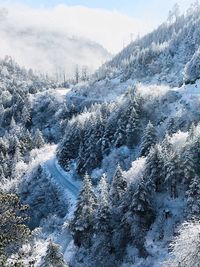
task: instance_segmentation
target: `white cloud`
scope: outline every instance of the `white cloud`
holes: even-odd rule
[[[8,5],[7,7],[9,11],[9,19],[21,26],[25,24],[28,26],[47,27],[45,28],[58,29],[73,34],[78,34],[97,42],[101,44],[112,53],[118,52],[122,47],[123,43],[123,39],[127,42],[130,38],[132,32],[136,37],[138,33],[143,34],[152,29],[154,25],[150,21],[135,19],[127,16],[116,11],[110,11],[102,9],[94,9],[81,6],[75,6],[59,5],[53,8],[45,9],[33,9],[29,7],[20,5]]]
[[[20,64],[46,72],[55,72],[55,68],[65,69],[71,75],[73,69],[76,64],[84,65],[89,65],[93,70],[102,64],[106,57],[99,47],[92,51],[89,46],[85,48],[83,39],[81,45],[73,45],[76,43],[69,40],[72,36],[79,36],[96,42],[100,44],[112,53],[118,53],[123,47],[123,42],[126,46],[130,40],[131,32],[135,38],[139,34],[143,34],[151,30],[154,25],[150,22],[132,18],[129,17],[116,11],[109,11],[102,9],[94,9],[81,6],[73,6],[59,5],[53,8],[40,8],[36,9],[26,6],[18,4],[9,4],[5,5],[0,5],[0,8],[6,7],[7,11],[6,17],[0,14],[0,56],[4,56],[4,54],[8,54],[14,57]],[[79,57],[79,62],[76,61]]]

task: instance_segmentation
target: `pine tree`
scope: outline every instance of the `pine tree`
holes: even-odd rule
[[[22,158],[21,152],[19,147],[17,147],[15,151],[15,153],[13,159],[13,168],[15,168],[16,164],[23,159]]]
[[[39,149],[40,148],[44,146],[45,144],[45,140],[44,142],[43,136],[40,130],[38,128],[35,133],[34,140],[33,139],[34,147]]]
[[[81,145],[81,127],[78,122],[76,122],[72,124],[68,123],[65,133],[65,135],[62,142],[58,148],[57,154],[58,156],[58,160],[61,166],[66,170],[70,169],[69,168],[70,161],[77,158],[78,156],[78,152]]]
[[[172,152],[173,148],[171,142],[170,138],[171,140],[171,138],[167,132],[165,136],[165,137],[162,142],[161,146],[162,146],[163,153],[166,155],[167,155]]]
[[[195,177],[196,169],[195,163],[193,157],[193,155],[192,155],[190,147],[187,147],[185,151],[184,150],[183,159],[184,175],[184,183],[185,183],[189,184],[192,178],[193,179]]]
[[[133,108],[130,115],[127,126],[126,127],[127,144],[128,147],[133,148],[133,146],[137,143],[138,139],[139,123],[139,118],[137,113],[135,109]]]
[[[16,123],[14,117],[11,118],[10,126],[10,130],[13,131],[14,131],[15,127],[16,127]]]
[[[86,159],[85,150],[85,144],[83,139],[82,142],[81,142],[78,150],[77,165],[76,169],[78,173],[78,174],[83,175],[85,172],[85,167],[84,169]]]
[[[168,261],[163,263],[163,266],[176,267],[199,267],[200,257],[200,238],[199,240],[200,232],[200,225],[199,220],[193,220],[189,222],[187,222],[182,224],[180,229],[179,230],[178,235],[175,236],[173,241],[170,246],[170,256]]]
[[[32,136],[28,129],[27,129],[24,134],[22,138],[23,143],[23,147],[25,151],[30,151],[32,148],[32,141],[33,143],[32,138]]]
[[[127,188],[127,184],[126,180],[123,175],[122,170],[119,164],[118,165],[116,169],[115,173],[113,177],[112,183],[111,185],[110,196],[112,203],[113,206],[118,206],[116,205],[120,202],[119,201],[126,190]]]
[[[89,137],[88,141],[85,148],[85,152],[86,158],[84,166],[84,170],[90,173],[91,173],[92,170],[96,168],[100,165],[102,159],[101,150],[98,150],[97,143],[98,145],[98,140],[94,132],[92,132]]]
[[[10,247],[11,252],[15,252],[30,235],[30,231],[25,224],[26,224],[28,218],[26,214],[27,206],[21,204],[18,197],[16,195],[12,194],[8,194],[0,193],[0,249],[0,255],[4,255],[3,259],[4,258],[6,257]]]
[[[147,253],[144,245],[146,233],[149,229],[155,218],[155,213],[154,208],[152,202],[152,197],[147,187],[145,181],[141,180],[136,188],[134,184],[130,185],[127,191],[127,193],[122,204],[123,210],[120,228],[127,230],[123,234],[129,242],[134,243],[139,250],[140,254],[145,257]]]
[[[24,107],[23,106],[21,117],[23,125],[28,126],[29,126],[29,125],[31,122],[31,117],[30,112],[26,106],[25,104]]]
[[[114,141],[115,139],[114,143],[115,147],[119,148],[120,147],[126,144],[126,122],[124,118],[123,117],[119,119],[117,123],[117,130],[114,136]]]
[[[189,129],[187,141],[192,141],[194,139],[196,131],[196,127],[193,121]]]
[[[108,189],[107,176],[104,174],[101,178],[101,179],[98,186],[99,193],[98,198],[98,203],[97,218],[97,222],[96,226],[97,232],[99,231],[104,232],[106,233],[109,227],[111,213],[110,212],[109,193]]]
[[[143,156],[147,156],[150,151],[151,147],[155,145],[156,141],[156,132],[154,127],[151,122],[149,122],[146,128],[144,135],[142,139],[141,150],[140,155]]]
[[[183,176],[182,169],[181,167],[182,163],[180,160],[180,159],[176,152],[172,153],[167,163],[167,165],[166,169],[167,173],[165,180],[169,192],[171,197],[173,198],[177,198],[178,197],[177,184],[181,182],[182,182]]]
[[[199,216],[200,212],[200,177],[196,175],[191,179],[191,181],[189,186],[189,190],[186,192],[187,200],[188,211],[191,217],[194,216]]]
[[[72,234],[73,232],[74,241],[77,246],[83,246],[87,247],[91,245],[91,240],[94,230],[94,216],[96,208],[97,202],[96,197],[93,191],[91,179],[88,174],[85,174],[83,182],[83,186],[78,198],[76,209],[74,213],[74,217],[71,224]]]
[[[167,128],[169,134],[171,135],[177,132],[177,125],[174,118],[171,118],[168,123]]]
[[[64,261],[62,253],[60,252],[60,248],[59,246],[55,244],[50,240],[50,241],[47,248],[46,254],[43,260],[44,261],[41,266],[42,267],[67,267],[66,263]]]
[[[164,165],[162,153],[160,145],[156,145],[153,149],[152,147],[146,159],[145,171],[144,174],[145,180],[149,189],[149,190],[153,190],[157,192],[160,192],[164,184],[164,180],[163,167]]]

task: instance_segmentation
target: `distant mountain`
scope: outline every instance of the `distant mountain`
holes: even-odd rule
[[[0,56],[3,57],[6,55],[12,56],[19,64],[39,72],[44,73],[44,72],[55,76],[58,78],[63,78],[64,73],[67,78],[73,76],[77,65],[81,74],[82,68],[87,69],[87,72],[91,73],[95,71],[98,67],[111,58],[111,54],[104,48],[102,46],[83,37],[77,36],[73,36],[67,33],[67,31],[61,30],[54,30],[43,27],[39,28],[33,25],[14,24],[12,20],[7,18],[6,11],[2,11],[0,14],[0,19],[1,23],[0,28],[1,43],[0,52]]]
[[[111,60],[105,64],[94,74],[91,89],[81,87],[78,93],[82,94],[83,92],[93,96],[97,94],[99,97],[122,93],[126,90],[128,84],[139,83],[137,82],[157,84],[166,84],[172,86],[181,86],[184,82],[187,83],[193,82],[198,78],[200,78],[200,69],[199,65],[200,59],[200,15],[200,5],[198,2],[188,10],[186,14],[180,16],[175,13],[171,13],[171,15],[166,22],[161,25],[155,30],[142,38],[134,42],[129,45]]]

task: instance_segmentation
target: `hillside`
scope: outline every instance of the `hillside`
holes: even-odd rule
[[[13,264],[21,266],[48,267],[170,267],[199,267],[200,201],[200,63],[199,22],[200,6],[197,2],[183,15],[179,15],[176,8],[170,15],[167,21],[151,33],[132,43],[98,70],[89,79],[68,88],[62,88],[46,76],[37,75],[20,67],[9,56],[0,61],[0,130],[0,163],[1,185],[0,200],[0,232],[3,233],[0,242],[0,265],[9,267]]]
[[[198,0],[184,15],[179,15],[174,11],[168,19],[168,20],[151,33],[133,42],[112,59],[103,65],[93,76],[88,86],[84,90],[84,86],[77,90],[82,96],[84,94],[92,97],[96,94],[99,98],[105,98],[106,96],[117,95],[123,93],[129,84],[138,83],[164,84],[172,87],[176,86],[180,86],[185,83],[194,82],[199,76],[198,68],[200,37],[199,39],[200,20],[199,16],[200,8]]]

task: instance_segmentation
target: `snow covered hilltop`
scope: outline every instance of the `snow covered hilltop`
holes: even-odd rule
[[[200,221],[200,69],[200,5],[197,1],[184,15],[180,15],[175,8],[170,14],[168,20],[157,29],[144,37],[133,42],[93,74],[88,81],[83,80],[76,85],[69,84],[68,89],[44,76],[35,74],[20,67],[9,57],[0,61],[0,171],[1,178],[0,207],[0,258],[1,266],[37,266],[60,267],[64,266],[79,267],[153,267],[199,267]]]

